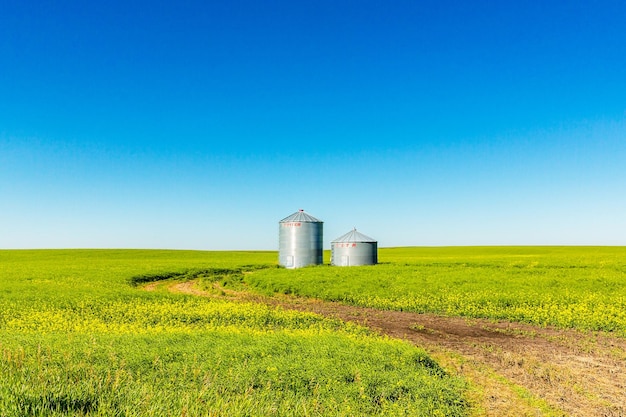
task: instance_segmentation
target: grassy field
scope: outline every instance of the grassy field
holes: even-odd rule
[[[0,251],[0,416],[162,416],[183,415],[250,416],[365,415],[460,416],[468,414],[464,381],[446,374],[424,351],[404,342],[382,338],[361,327],[307,313],[300,313],[249,303],[239,303],[187,295],[143,291],[136,285],[160,279],[188,279],[201,276],[206,280],[235,280],[266,271],[284,272],[275,268],[276,252],[217,252],[110,250],[45,250],[37,251]]]
[[[476,247],[468,248],[396,248],[379,250],[379,266],[341,268],[328,265],[291,270],[276,268],[276,252],[221,252],[134,250],[44,250],[0,251],[0,416],[169,416],[173,415],[260,416],[346,416],[359,415],[464,416],[474,412],[468,399],[468,383],[449,375],[422,350],[402,341],[377,337],[365,328],[307,313],[301,313],[262,305],[159,291],[143,291],[141,287],[155,281],[198,281],[213,292],[217,281],[222,289],[245,289],[268,294],[285,293],[379,308],[506,320],[584,330],[603,331],[622,338],[626,336],[626,247]]]
[[[356,305],[387,309],[436,313],[446,315],[510,320],[543,326],[550,325],[565,328],[608,331],[622,337],[626,336],[626,247],[461,247],[457,248],[404,248],[382,249],[378,252],[381,265],[344,268],[325,266],[309,267],[296,270],[263,270],[245,276],[246,285],[267,293],[277,292],[344,302]]]

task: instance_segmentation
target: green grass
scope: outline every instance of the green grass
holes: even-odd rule
[[[402,342],[378,337],[360,327],[306,313],[299,313],[248,303],[238,303],[159,291],[145,292],[139,286],[156,280],[194,280],[270,293],[288,293],[373,307],[472,317],[482,317],[609,332],[626,337],[626,247],[463,247],[459,248],[396,248],[379,250],[380,265],[348,268],[322,266],[288,270],[276,267],[276,252],[216,252],[137,250],[36,250],[0,251],[0,416],[133,416],[208,415],[233,416],[466,415],[470,410],[465,397],[466,383],[449,376],[420,349]]]
[[[260,292],[293,294],[378,308],[443,314],[447,315],[501,319],[567,328],[608,331],[626,337],[626,247],[450,247],[445,248],[403,248],[383,249],[379,251],[380,265],[344,268],[325,266],[308,267],[296,270],[264,270],[246,275],[245,282]]]
[[[206,280],[241,280],[256,273],[284,273],[276,267],[276,252],[227,252],[100,250],[43,250],[35,251],[0,251],[0,416],[170,416],[174,415],[265,416],[338,416],[361,415],[463,416],[468,412],[464,381],[449,376],[420,349],[403,342],[378,337],[360,327],[306,313],[292,312],[249,303],[238,303],[177,294],[141,291],[137,285],[159,279],[187,279],[199,276]]]

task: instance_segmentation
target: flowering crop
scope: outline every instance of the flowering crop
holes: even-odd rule
[[[261,291],[290,293],[378,308],[508,320],[589,330],[610,331],[626,337],[626,248],[618,247],[603,248],[507,247],[501,248],[415,248],[381,249],[378,257],[386,263],[373,266],[342,268],[322,266],[291,270],[262,270],[246,276],[246,283]]]
[[[448,375],[422,351],[407,343],[377,337],[361,327],[307,313],[294,312],[252,303],[240,303],[161,292],[146,292],[128,284],[138,277],[145,281],[195,274],[242,279],[242,275],[217,272],[255,270],[249,266],[275,263],[275,253],[257,253],[170,251],[58,251],[0,251],[0,415],[8,417],[28,415],[49,416],[189,416],[424,415],[463,416],[468,412],[463,381]]]

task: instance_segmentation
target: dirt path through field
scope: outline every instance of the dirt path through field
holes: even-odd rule
[[[429,314],[380,310],[287,296],[265,297],[245,292],[237,292],[219,288],[213,293],[199,290],[192,281],[170,285],[168,290],[202,296],[217,296],[243,301],[259,302],[288,309],[313,312],[326,316],[362,324],[384,335],[409,341],[427,350],[429,354],[450,372],[458,374],[469,380],[474,387],[471,394],[477,407],[477,415],[494,416],[581,416],[626,417],[626,340],[596,333],[544,328],[516,323],[446,317]]]

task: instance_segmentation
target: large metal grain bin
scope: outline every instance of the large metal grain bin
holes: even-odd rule
[[[378,259],[377,254],[377,241],[359,232],[356,229],[356,228],[331,242],[331,264],[337,266],[347,266],[370,265],[376,264]]]
[[[309,265],[319,265],[323,263],[323,222],[310,215],[302,210],[301,210],[283,219],[279,223],[279,264],[287,268],[297,268]]]

